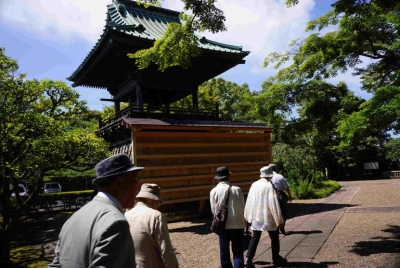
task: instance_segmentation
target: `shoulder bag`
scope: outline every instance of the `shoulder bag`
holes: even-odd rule
[[[224,205],[221,209],[219,209],[215,216],[214,215],[213,220],[211,224],[210,230],[215,233],[219,235],[221,234],[221,233],[225,228],[226,223],[228,215],[228,206],[229,198],[232,186],[229,186],[228,190],[228,194]]]
[[[277,191],[277,190],[272,182],[270,182],[277,194],[278,201],[281,202],[287,203],[289,199],[287,195],[284,190],[280,191]]]

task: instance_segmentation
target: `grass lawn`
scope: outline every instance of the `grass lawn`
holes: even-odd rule
[[[69,218],[73,211],[68,212],[56,211],[51,211],[49,212],[45,212],[33,213],[28,216],[21,217],[21,221],[16,228],[18,231],[11,235],[11,253],[10,251],[12,265],[10,267],[14,268],[19,267],[46,267],[48,263],[50,263],[54,257],[54,247],[58,239],[58,235],[64,222]]]

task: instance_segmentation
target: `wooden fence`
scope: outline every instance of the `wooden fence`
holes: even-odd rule
[[[243,194],[247,193],[252,183],[259,179],[259,172],[260,168],[272,162],[270,128],[262,125],[247,129],[240,125],[235,129],[233,125],[225,126],[220,125],[216,126],[186,125],[180,124],[175,126],[140,125],[131,124],[126,126],[132,129],[132,138],[130,143],[121,144],[113,148],[113,153],[131,151],[130,157],[137,166],[146,167],[139,173],[140,183],[157,183],[162,189],[162,196],[166,205],[180,204],[190,202],[197,202],[198,211],[203,211],[205,201],[209,199],[210,190],[219,182],[214,179],[216,167],[227,166],[232,173],[230,179],[231,184],[241,187]]]

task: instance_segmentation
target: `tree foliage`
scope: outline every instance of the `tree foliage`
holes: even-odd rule
[[[35,79],[31,80],[26,80],[24,75],[18,73],[18,65],[16,61],[6,56],[4,49],[0,49],[0,144],[1,214],[2,224],[1,229],[2,243],[6,241],[4,234],[8,232],[17,218],[20,210],[12,211],[10,204],[10,194],[9,186],[11,182],[16,189],[19,180],[26,180],[38,185],[46,171],[57,169],[69,169],[82,170],[93,168],[95,164],[109,154],[107,144],[94,135],[93,127],[95,122],[93,118],[94,114],[89,111],[84,101],[79,101],[79,95],[62,81],[54,81],[46,79],[39,81]],[[7,262],[9,258],[2,244],[1,261]],[[23,205],[17,192],[17,199],[21,210]]]
[[[297,119],[297,129],[309,128],[311,121],[315,131],[307,133],[315,133],[313,141],[326,139],[325,147],[335,154],[339,161],[346,165],[360,164],[360,152],[366,152],[377,146],[383,146],[389,138],[389,132],[399,133],[400,106],[399,99],[399,80],[400,60],[399,39],[400,6],[398,1],[364,0],[338,0],[326,14],[308,23],[306,31],[315,31],[303,40],[296,40],[291,43],[291,50],[283,53],[272,53],[264,59],[264,67],[274,63],[275,68],[281,68],[276,75],[263,83],[263,98],[267,99],[264,110],[268,111],[269,123],[275,119],[290,115],[293,108],[298,108],[300,119]],[[322,88],[322,80],[350,71],[361,78],[362,85],[361,89],[373,94],[372,98],[365,101],[343,91],[344,87],[339,84],[335,86],[325,84]],[[321,31],[329,27],[335,28],[322,36]],[[296,126],[296,120],[292,120],[287,126]],[[296,5],[298,1],[287,1],[288,5]],[[320,88],[317,96],[314,89],[316,85]],[[278,124],[283,121],[275,120]],[[322,135],[323,132],[330,135]]]
[[[221,78],[214,78],[199,86],[198,93],[198,101],[199,109],[211,110],[215,108],[215,104],[218,103],[219,107],[219,116],[222,121],[242,121],[253,122],[257,121],[257,116],[256,111],[254,108],[254,100],[258,93],[250,90],[249,86],[247,84],[239,85],[235,83],[227,81]],[[193,106],[191,96],[185,98],[174,103],[171,107],[184,108],[190,108]]]
[[[395,138],[391,140],[383,147],[383,155],[384,155],[389,167],[393,170],[400,170],[400,138]]]
[[[199,46],[199,38],[196,32],[200,32],[209,31],[213,33],[226,30],[224,23],[225,19],[222,10],[218,9],[215,5],[216,0],[181,0],[184,4],[184,9],[188,14],[183,13],[180,15],[181,23],[169,23],[166,31],[163,36],[155,41],[152,48],[140,50],[132,54],[128,54],[129,57],[134,58],[139,69],[145,69],[152,63],[157,65],[161,71],[173,66],[179,66],[185,69],[191,67],[191,58],[199,56],[201,53]],[[139,1],[146,5],[158,5],[159,1],[149,0]]]

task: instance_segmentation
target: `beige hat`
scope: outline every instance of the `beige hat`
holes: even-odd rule
[[[260,178],[262,178],[273,177],[273,171],[270,167],[266,166],[260,169]]]
[[[158,201],[163,202],[163,200],[160,195],[161,189],[157,184],[143,183],[145,184],[142,184],[140,192],[137,194],[136,198],[147,198]]]

